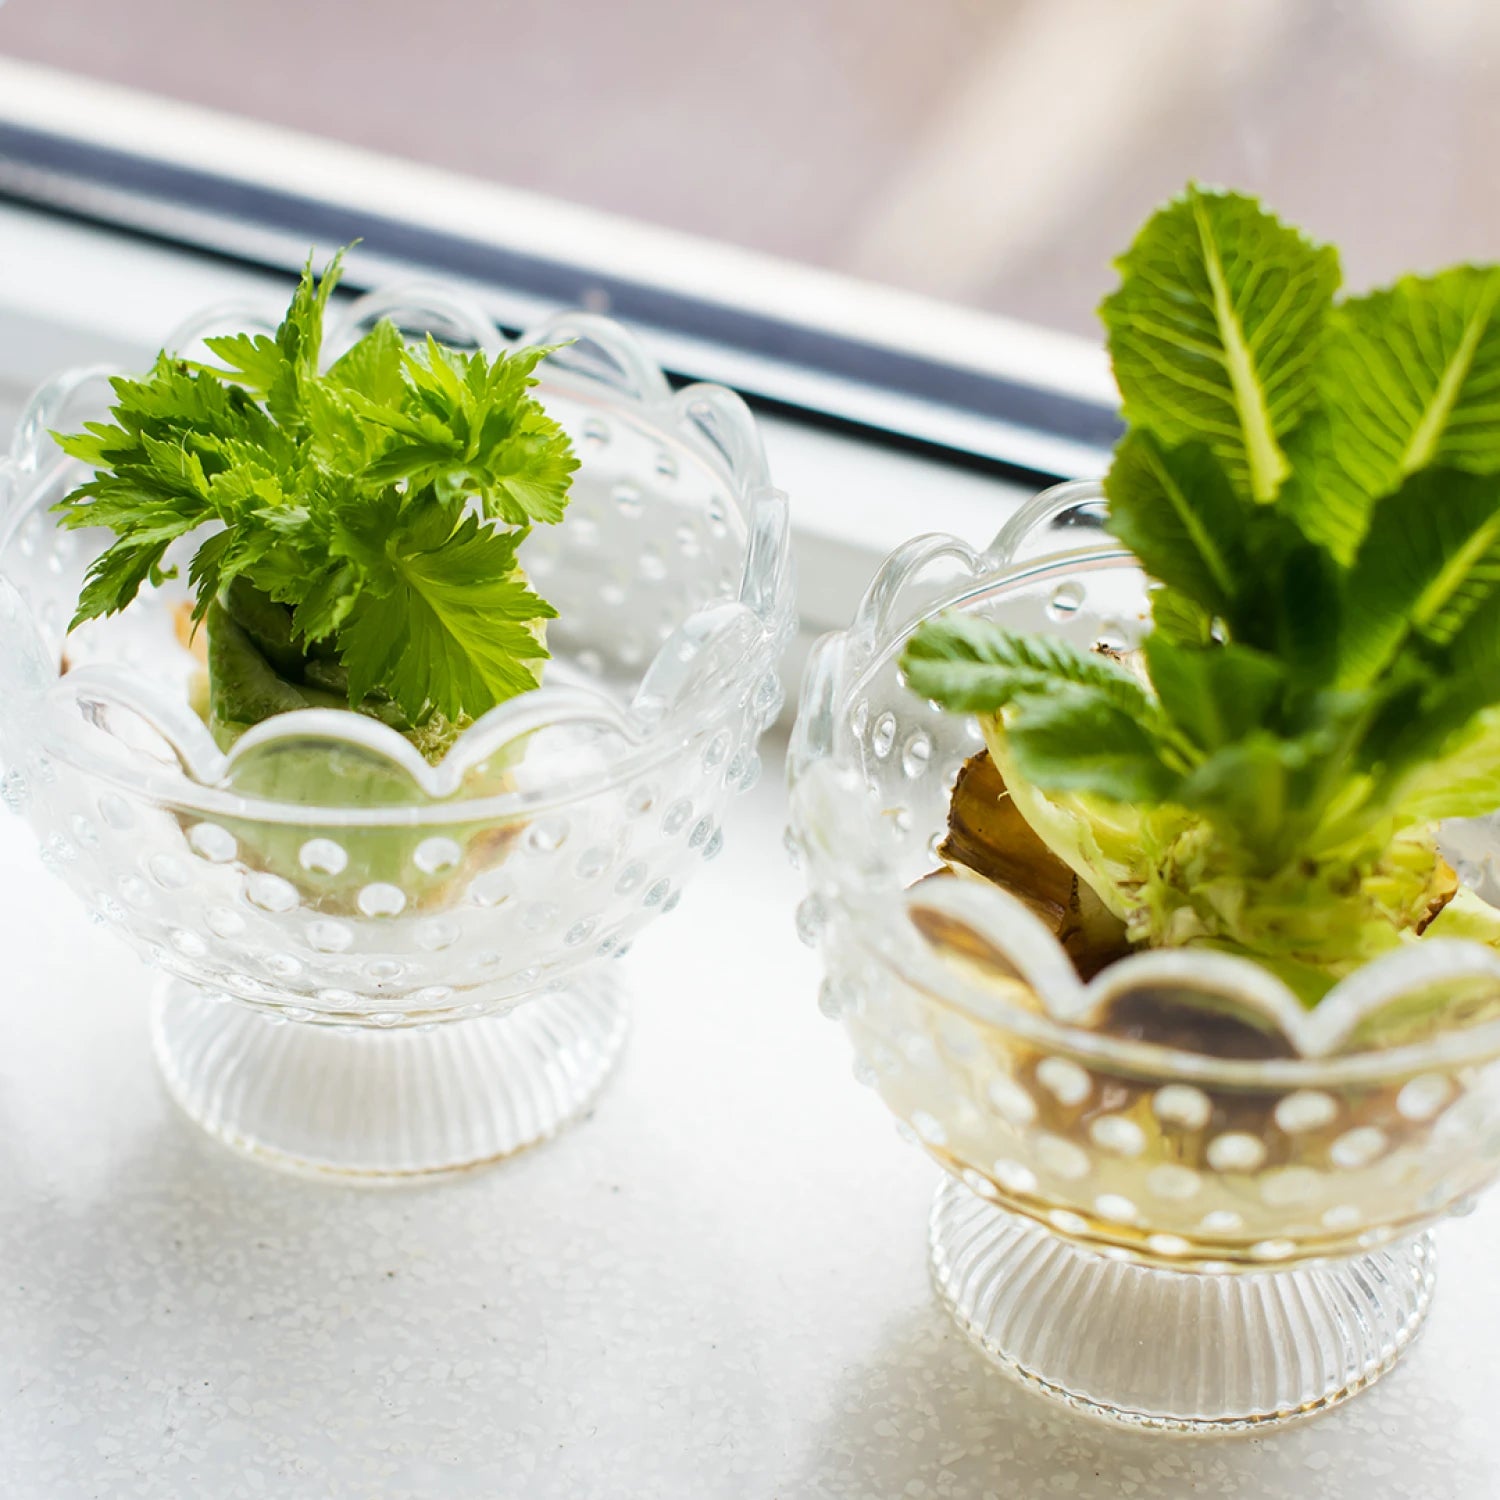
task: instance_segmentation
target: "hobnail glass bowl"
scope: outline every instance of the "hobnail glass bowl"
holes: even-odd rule
[[[1328,1407],[1388,1369],[1421,1325],[1434,1284],[1430,1222],[1465,1205],[1496,1173],[1500,1152],[1500,956],[1477,944],[1435,941],[1370,963],[1310,1013],[1271,975],[1246,959],[1193,950],[1136,954],[1082,985],[1059,942],[1022,904],[994,885],[960,878],[929,879],[958,768],[983,745],[973,721],[923,702],[898,679],[899,649],[919,619],[952,608],[1094,644],[1129,647],[1142,628],[1146,583],[1133,558],[1100,530],[1103,506],[1095,486],[1069,486],[1037,498],[980,554],[951,537],[918,537],[884,563],[849,630],[822,640],[809,667],[791,752],[792,842],[808,870],[798,929],[824,952],[823,1010],[845,1022],[858,1054],[856,1070],[949,1173],[934,1206],[929,1237],[935,1287],[960,1325],[1000,1364],[1042,1390],[1098,1414],[1148,1426],[1209,1430],[1265,1424]],[[1455,1005],[1452,1028],[1434,1036],[1399,1029],[1406,1008],[1437,984]],[[1371,1046],[1374,1021],[1400,1045]]]
[[[786,499],[772,488],[749,410],[728,390],[699,384],[674,393],[631,334],[601,318],[569,314],[530,332],[525,342],[573,342],[545,362],[539,396],[569,432],[581,461],[566,522],[534,532],[521,558],[556,608],[546,684],[485,714],[433,768],[390,728],[349,712],[307,710],[264,721],[223,756],[187,700],[197,664],[186,643],[181,582],[149,590],[123,615],[64,635],[85,567],[106,537],[58,530],[48,509],[81,475],[47,436],[104,414],[108,371],[76,371],[45,386],[22,416],[9,462],[0,467],[0,792],[35,828],[45,862],[164,976],[154,1005],[154,1047],[171,1092],[193,1118],[225,1142],[288,1164],[377,1177],[441,1171],[500,1157],[547,1136],[587,1106],[618,1056],[626,1026],[621,990],[608,965],[648,921],[676,907],[684,882],[720,849],[726,804],[758,776],[757,737],[780,709],[777,659],[794,625]],[[500,349],[503,337],[482,312],[441,289],[413,287],[372,294],[330,313],[330,360],[384,314],[456,344]],[[252,309],[221,308],[191,322],[167,346],[184,351],[213,330],[268,326]],[[296,800],[297,770],[316,764],[324,806]]]

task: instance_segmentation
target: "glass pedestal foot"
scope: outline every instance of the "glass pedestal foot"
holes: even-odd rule
[[[1061,1240],[1030,1220],[1005,1212],[950,1178],[938,1191],[930,1223],[931,1268],[936,1289],[955,1320],[998,1364],[1034,1388],[1090,1414],[1140,1426],[1190,1431],[1231,1430],[1265,1426],[1326,1409],[1358,1392],[1390,1368],[1415,1335],[1428,1312],[1436,1271],[1432,1238],[1424,1233],[1353,1258],[1251,1273],[1213,1274],[1158,1269],[1104,1257]]]
[[[152,1027],[155,1053],[170,1093],[192,1119],[219,1140],[259,1159],[287,1167],[371,1179],[397,1179],[464,1169],[504,1157],[551,1136],[589,1107],[619,1057],[627,1028],[620,986],[606,971],[586,974],[564,989],[542,993],[499,1015],[441,1023],[429,1029],[337,1027],[269,1020],[263,1013],[174,979],[163,982],[154,1000]]]

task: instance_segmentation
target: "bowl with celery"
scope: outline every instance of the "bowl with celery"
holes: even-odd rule
[[[1010,1373],[1084,1411],[1149,1427],[1210,1431],[1261,1426],[1331,1407],[1386,1371],[1420,1328],[1434,1288],[1433,1221],[1467,1206],[1500,1167],[1500,931],[1491,816],[1500,805],[1500,269],[1465,266],[1361,296],[1341,292],[1338,258],[1242,195],[1194,188],[1155,214],[1117,264],[1121,283],[1101,307],[1126,425],[1103,484],[1068,484],[1036,498],[981,552],[950,536],[918,537],[885,562],[850,629],[820,642],[808,672],[791,754],[792,838],[809,875],[798,927],[825,955],[824,1007],[850,1030],[860,1075],[949,1173],[932,1209],[931,1266],[937,1292],[965,1331]]]
[[[730,391],[699,384],[674,393],[631,334],[603,318],[564,314],[512,344],[466,299],[438,287],[393,288],[338,302],[339,258],[319,278],[307,269],[283,318],[221,308],[181,329],[146,373],[77,370],[45,386],[26,409],[0,479],[1,793],[35,827],[44,861],[162,974],[151,1019],[156,1054],[172,1095],[219,1139],[280,1164],[380,1179],[446,1171],[502,1157],[548,1136],[588,1107],[620,1054],[625,1002],[612,963],[719,850],[728,802],[756,778],[756,740],[781,703],[775,665],[793,622],[785,498],[771,488],[753,419]]]

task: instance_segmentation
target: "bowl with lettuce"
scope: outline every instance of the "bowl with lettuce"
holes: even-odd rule
[[[937,1291],[959,1323],[1005,1370],[1082,1410],[1150,1427],[1211,1431],[1265,1425],[1331,1407],[1386,1371],[1420,1328],[1435,1284],[1431,1223],[1468,1205],[1500,1166],[1500,916],[1493,865],[1500,762],[1500,269],[1465,266],[1361,296],[1342,292],[1338,258],[1242,195],[1193,188],[1155,214],[1119,261],[1120,283],[1102,307],[1126,427],[1105,480],[1053,489],[1019,511],[982,552],[947,535],[915,538],[884,563],[850,629],[820,642],[807,675],[791,757],[792,837],[809,875],[798,927],[825,955],[823,1005],[853,1036],[859,1072],[948,1173],[932,1211],[931,1267]]]
[[[0,474],[0,756],[4,802],[34,825],[44,861],[163,975],[153,1009],[154,1046],[171,1094],[221,1140],[283,1164],[378,1178],[451,1170],[504,1156],[551,1134],[588,1107],[621,1052],[626,1014],[613,963],[720,847],[728,802],[756,778],[756,740],[781,703],[776,664],[793,622],[785,498],[771,488],[755,425],[737,396],[713,386],[673,390],[630,333],[601,317],[562,315],[513,343],[461,295],[420,285],[334,301],[339,259],[320,278],[307,269],[283,318],[218,308],[178,332],[147,372],[72,371],[33,399]]]

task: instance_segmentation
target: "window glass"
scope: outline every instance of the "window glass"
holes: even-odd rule
[[[1107,264],[1154,204],[1193,177],[1256,190],[1297,223],[1344,246],[1349,280],[1356,286],[1467,257],[1494,257],[1500,238],[1500,199],[1487,188],[1500,141],[1496,62],[1500,55],[1500,7],[1491,0],[848,0],[549,0],[130,0],[0,0],[0,53],[313,133],[1067,330],[1093,333],[1093,308],[1112,277]]]

